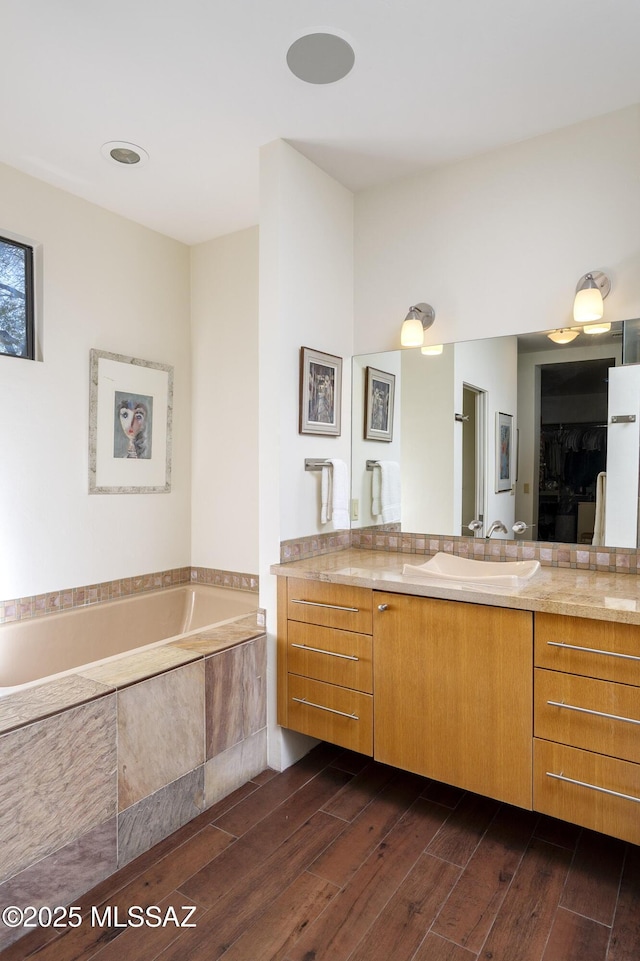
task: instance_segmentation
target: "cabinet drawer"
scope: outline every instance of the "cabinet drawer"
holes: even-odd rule
[[[640,626],[543,613],[535,613],[535,666],[640,686]]]
[[[372,590],[311,580],[289,578],[288,583],[288,596],[287,615],[290,620],[368,634],[372,634]]]
[[[344,747],[369,756],[373,755],[373,734],[372,697],[366,694],[294,675],[288,675],[288,727],[300,732]]]
[[[636,687],[540,669],[536,669],[534,686],[535,696],[535,736],[635,762],[640,762],[640,698]]]
[[[288,669],[290,673],[300,675],[369,693],[373,692],[372,675],[372,638],[367,635],[290,621],[288,627]]]
[[[534,810],[637,844],[640,843],[640,765],[542,740],[535,738],[534,743]]]

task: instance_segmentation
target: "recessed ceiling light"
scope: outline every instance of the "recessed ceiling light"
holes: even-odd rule
[[[355,55],[353,49],[347,41],[335,35],[326,33],[313,33],[299,38],[289,48],[286,59],[289,68],[296,77],[308,83],[319,84],[333,83],[345,77],[351,70],[355,61]]]
[[[104,143],[101,149],[102,156],[109,161],[121,165],[135,165],[140,166],[147,162],[149,156],[147,152],[141,147],[131,143],[118,141]]]

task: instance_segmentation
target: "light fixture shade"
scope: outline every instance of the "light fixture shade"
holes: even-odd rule
[[[401,331],[401,345],[404,347],[421,347],[424,342],[424,330],[422,322],[418,317],[408,315],[403,323]]]
[[[401,346],[406,347],[421,347],[424,343],[424,332],[431,327],[435,319],[435,311],[432,306],[423,302],[419,302],[410,307],[402,326],[401,333]]]
[[[433,345],[422,346],[421,351],[422,355],[433,356],[442,354],[443,350],[443,344]]]
[[[593,287],[589,286],[577,291],[574,302],[574,320],[579,323],[587,323],[600,320],[604,313],[603,299],[600,290],[594,285]]]
[[[610,331],[611,327],[611,322],[602,322],[585,325],[583,328],[583,332],[590,335],[599,334],[605,333]]]
[[[551,332],[547,334],[548,338],[558,345],[565,345],[572,342],[578,335],[580,331],[570,328],[563,328]]]

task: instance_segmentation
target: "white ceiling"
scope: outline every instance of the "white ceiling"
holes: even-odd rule
[[[0,7],[0,161],[189,244],[258,223],[258,148],[276,138],[283,138],[353,191],[566,126],[640,101],[640,2],[634,0],[233,0],[2,0]],[[286,50],[296,38],[313,31],[334,32],[350,42],[357,58],[351,75],[333,85],[310,85],[295,78],[286,68]],[[142,167],[115,166],[101,156],[101,144],[113,140],[134,142],[147,150],[151,160]]]

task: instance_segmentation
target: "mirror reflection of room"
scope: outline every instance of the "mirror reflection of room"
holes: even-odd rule
[[[508,528],[507,536],[499,532],[491,536],[512,538],[515,521],[526,523],[525,540],[582,545],[635,546],[618,530],[605,536],[604,514],[598,507],[598,492],[605,503],[607,456],[611,459],[611,432],[608,428],[611,370],[624,372],[640,362],[640,321],[612,322],[610,331],[594,337],[579,333],[570,344],[557,344],[544,332],[445,345],[440,355],[430,357],[410,349],[354,357],[353,386],[353,449],[352,496],[359,505],[358,520],[352,519],[352,527],[377,527],[382,521],[370,511],[372,473],[365,470],[366,459],[396,459],[401,467],[401,531],[410,533],[486,537],[490,522],[499,518]],[[362,433],[362,398],[364,370],[368,364],[397,376],[393,445],[367,441]],[[513,482],[508,490],[496,489],[495,436],[497,412],[513,416]],[[615,436],[628,448],[631,432],[624,426]],[[467,526],[479,517],[483,525],[472,532]]]

